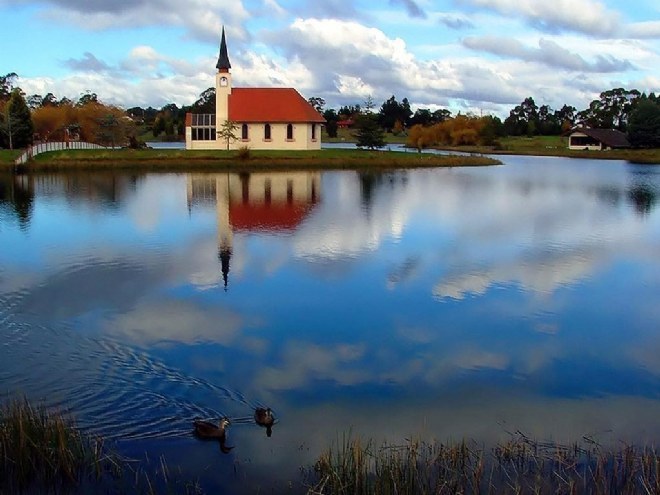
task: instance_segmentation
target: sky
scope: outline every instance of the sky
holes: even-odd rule
[[[323,97],[328,108],[364,103],[370,96],[377,108],[389,97],[408,98],[412,107],[506,117],[511,109],[531,95],[537,104],[557,109],[567,104],[583,110],[603,91],[620,87],[660,93],[660,2],[654,0],[348,0],[25,0],[0,0],[0,29],[4,39],[0,57],[0,75],[15,72],[19,77],[16,83],[27,95],[48,93],[76,100],[86,92],[95,92],[102,102],[129,108],[135,106],[159,108],[167,104],[190,105],[213,84],[221,31],[225,26],[234,87],[295,87],[304,97]]]

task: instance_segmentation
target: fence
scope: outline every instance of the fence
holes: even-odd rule
[[[92,143],[76,141],[72,141],[68,142],[45,142],[30,146],[15,161],[16,166],[24,164],[40,153],[72,149],[104,149],[107,147]]]

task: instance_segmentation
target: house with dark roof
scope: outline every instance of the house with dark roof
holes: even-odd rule
[[[572,150],[600,150],[629,148],[630,144],[625,134],[621,131],[610,129],[598,129],[583,127],[578,127],[571,131],[568,138],[568,148]]]
[[[216,114],[200,114],[188,113],[186,117],[186,149],[227,149],[227,140],[218,137],[218,133],[229,121],[235,126],[234,135],[236,139],[229,142],[229,149],[240,148],[278,150],[313,150],[321,148],[321,127],[326,121],[295,88],[234,88],[232,84],[231,65],[229,60],[224,28],[223,27],[216,76]]]

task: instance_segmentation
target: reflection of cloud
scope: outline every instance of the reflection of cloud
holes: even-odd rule
[[[400,238],[408,220],[408,210],[405,206],[401,209],[392,195],[394,190],[378,189],[382,194],[369,202],[366,207],[360,201],[360,183],[353,174],[342,174],[324,177],[324,184],[328,184],[324,191],[324,201],[312,215],[313,221],[303,226],[295,235],[295,251],[297,255],[317,261],[321,259],[339,260],[358,256],[366,252],[375,251],[385,239],[396,239]]]
[[[165,342],[173,342],[189,344],[200,343],[216,343],[226,345],[234,342],[242,325],[242,320],[240,316],[226,309],[217,307],[199,307],[188,301],[166,300],[136,305],[135,309],[120,315],[106,325],[105,333],[116,336],[121,335],[123,339],[144,346]]]
[[[468,294],[477,295],[483,295],[490,287],[501,284],[518,283],[527,290],[542,293],[549,293],[588,277],[597,265],[596,260],[586,258],[582,255],[568,255],[563,256],[541,257],[538,263],[529,263],[499,264],[481,272],[461,274],[437,284],[433,289],[433,295],[438,298],[464,299]]]
[[[332,346],[322,346],[306,343],[289,342],[283,356],[283,363],[281,368],[265,367],[255,379],[261,386],[267,389],[284,390],[299,389],[309,385],[312,380],[330,380],[342,385],[352,385],[365,382],[368,374],[358,368],[349,369],[350,364],[355,364],[365,353],[365,347],[360,345],[350,345],[344,344]]]

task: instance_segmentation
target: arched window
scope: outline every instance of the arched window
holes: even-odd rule
[[[242,124],[241,130],[241,134],[242,140],[248,140],[248,125],[246,124]]]
[[[271,125],[267,123],[264,128],[264,139],[268,141],[272,140],[271,139]]]
[[[316,124],[312,124],[312,135],[311,137],[313,141],[316,141],[317,137],[316,135],[317,133],[317,128]]]
[[[287,140],[292,140],[294,139],[293,134],[293,126],[292,124],[288,124],[287,127]]]

